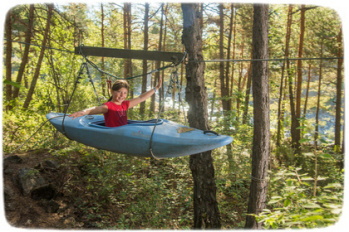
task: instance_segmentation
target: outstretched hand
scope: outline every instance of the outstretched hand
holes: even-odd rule
[[[80,112],[76,112],[69,115],[69,117],[73,117],[74,120],[76,118],[79,117],[86,115],[86,112],[84,111],[78,111]]]
[[[155,88],[157,89],[157,90],[161,88],[162,84],[162,79],[160,76],[158,83]]]

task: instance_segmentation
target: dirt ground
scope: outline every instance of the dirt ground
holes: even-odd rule
[[[3,181],[4,199],[5,215],[8,223],[13,227],[26,228],[55,229],[67,229],[72,228],[77,229],[85,227],[83,222],[76,221],[78,211],[70,203],[70,199],[64,196],[63,191],[64,184],[69,177],[64,161],[59,160],[47,151],[44,150],[40,151],[32,151],[27,153],[11,155],[18,156],[13,159],[5,159],[9,157],[3,154]],[[53,199],[33,199],[29,196],[24,196],[19,186],[17,175],[21,168],[33,168],[39,171],[40,175],[46,179],[54,187],[55,193]],[[58,167],[48,167],[46,161],[52,161],[58,164]]]

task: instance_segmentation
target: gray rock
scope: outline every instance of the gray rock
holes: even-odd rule
[[[21,191],[24,196],[29,196],[34,199],[36,200],[43,199],[51,199],[54,197],[55,193],[53,186],[48,183],[40,174],[38,170],[34,169],[22,168],[18,173],[17,178],[18,176],[18,183]]]

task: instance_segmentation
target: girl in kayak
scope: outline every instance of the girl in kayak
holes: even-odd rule
[[[73,117],[73,119],[83,116],[87,115],[100,114],[104,114],[105,122],[106,127],[116,127],[128,124],[127,123],[127,110],[135,106],[149,98],[161,88],[162,82],[161,78],[159,78],[159,81],[156,87],[142,94],[138,97],[130,100],[126,100],[129,89],[129,85],[127,81],[123,80],[119,80],[115,81],[111,89],[111,93],[112,95],[111,99],[107,102],[100,106],[94,107],[77,112],[70,114],[69,117]]]

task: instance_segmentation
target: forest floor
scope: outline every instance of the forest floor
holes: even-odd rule
[[[187,167],[187,160],[180,159],[175,166],[174,160],[165,160],[155,161],[118,155],[105,156],[101,155],[93,155],[92,150],[84,154],[78,151],[70,150],[64,155],[43,149],[10,155],[3,154],[3,182],[5,215],[8,223],[14,227],[32,229],[161,229],[191,229],[193,214],[191,197],[193,184]],[[225,179],[217,177],[218,189],[217,195],[221,203],[220,208],[223,229],[240,228],[244,220],[245,201],[248,197],[247,184],[242,182],[237,186],[228,186]],[[35,177],[39,176],[46,181],[46,188],[36,182]],[[30,170],[23,179],[19,176],[24,170]],[[29,175],[30,183],[22,181]],[[180,166],[179,162],[183,162],[184,171]],[[59,152],[65,148],[57,148]],[[235,195],[233,189],[238,188]],[[25,192],[24,188],[31,189]],[[50,192],[53,188],[54,195]]]
[[[9,157],[4,156],[3,169],[3,187],[5,195],[5,213],[8,223],[12,226],[22,228],[58,229],[81,228],[88,227],[88,224],[79,218],[79,210],[71,204],[72,198],[63,195],[63,189],[64,183],[69,179],[67,169],[64,164],[65,160],[55,157],[46,150],[40,151],[33,151],[21,154],[15,154],[16,159],[5,159]],[[22,192],[18,182],[18,174],[20,170],[25,168],[38,170],[41,176],[51,184],[55,190],[54,196],[50,199],[45,198],[39,199],[33,199],[30,195],[26,196]],[[60,164],[56,167],[47,167],[46,161]]]

